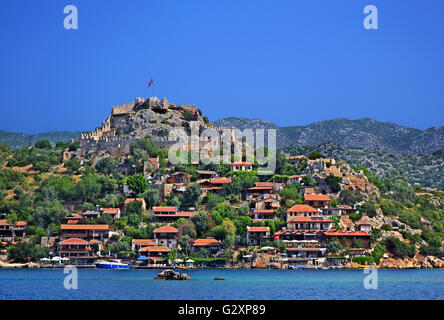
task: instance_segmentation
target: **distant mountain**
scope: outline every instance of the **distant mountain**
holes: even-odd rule
[[[22,133],[16,133],[4,131],[0,131],[0,142],[9,145],[13,149],[19,149],[24,147],[29,146],[30,140],[30,135]],[[34,145],[36,141],[43,140],[49,140],[53,145],[58,141],[71,141],[71,139],[78,140],[80,137],[80,132],[67,132],[69,131],[56,132],[52,132],[37,134],[32,136],[32,144]]]
[[[313,123],[305,126],[295,126],[279,127],[272,122],[255,119],[239,118],[232,117],[215,121],[212,125],[223,127],[235,127],[243,130],[246,128],[258,129],[256,128],[277,128],[277,146],[281,148],[296,144],[305,146],[308,145],[317,145],[325,142],[332,141],[346,147],[359,147],[383,149],[395,153],[431,153],[444,148],[444,126],[434,127],[424,130],[416,129],[398,125],[391,122],[381,122],[368,118],[363,118],[355,120],[351,120],[344,118],[340,118]]]
[[[328,142],[315,146],[305,146],[295,145],[284,148],[283,151],[288,155],[298,155],[302,154],[307,155],[316,149],[326,157],[333,157],[336,161],[343,160],[356,167],[363,165],[372,172],[380,177],[386,177],[396,175],[400,175],[404,177],[411,183],[419,183],[423,186],[444,188],[444,150],[440,150],[430,154],[417,154],[411,153],[407,154],[391,153],[383,149],[367,148],[344,147],[332,142]]]

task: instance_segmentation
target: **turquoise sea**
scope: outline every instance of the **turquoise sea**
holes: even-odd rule
[[[0,269],[0,300],[42,299],[47,300],[86,299],[90,300],[115,299],[144,299],[148,300],[189,299],[197,300],[204,299],[235,299],[248,300],[265,299],[280,300],[307,299],[311,300],[326,299],[357,299],[361,300],[386,299],[427,299],[440,300],[444,299],[444,270],[378,270],[378,289],[364,289],[364,279],[367,275],[361,270],[233,270],[223,269],[185,270],[193,280],[187,281],[166,281],[152,279],[160,270],[124,270],[78,269],[78,289],[65,289],[64,280],[67,275],[63,273],[63,269]],[[225,281],[215,281],[214,277],[223,277]]]

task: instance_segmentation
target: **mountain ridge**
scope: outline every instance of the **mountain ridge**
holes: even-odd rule
[[[369,118],[360,118],[353,120],[341,117],[329,120],[318,121],[304,126],[278,126],[272,122],[258,119],[250,119],[242,117],[230,117],[214,121],[212,124],[219,127],[229,127],[233,126],[243,130],[247,128],[257,129],[262,128],[273,128],[277,129],[277,147],[282,148],[292,145],[317,145],[325,142],[332,141],[346,147],[380,148],[390,152],[399,153],[431,153],[444,148],[444,126],[436,126],[423,130],[399,125],[393,122],[382,122]]]

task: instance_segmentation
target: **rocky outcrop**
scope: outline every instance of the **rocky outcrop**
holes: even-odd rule
[[[168,269],[159,273],[154,279],[167,280],[191,280],[191,279],[187,274],[174,271],[175,270]]]
[[[412,258],[403,258],[405,259],[397,258],[399,259],[392,258],[382,259],[379,265],[379,268],[390,269],[409,269],[416,268],[418,269],[423,268],[427,269],[438,268],[444,268],[444,261],[436,257],[428,256],[424,259],[420,259],[416,257]]]
[[[258,253],[252,262],[252,268],[263,269],[267,268],[269,263],[270,263],[270,258],[267,254],[261,253],[259,255]]]

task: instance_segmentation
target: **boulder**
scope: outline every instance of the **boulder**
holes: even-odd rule
[[[168,269],[159,273],[154,279],[167,280],[191,280],[191,279],[187,274],[174,271],[175,270]]]

